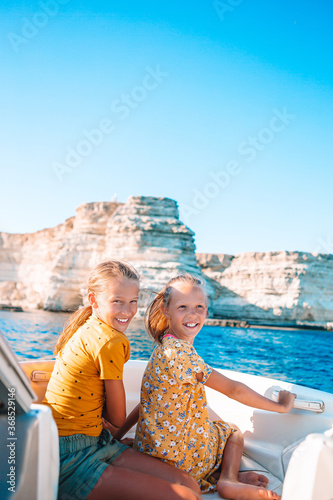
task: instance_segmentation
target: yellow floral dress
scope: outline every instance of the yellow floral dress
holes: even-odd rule
[[[162,343],[156,346],[148,363],[142,380],[140,412],[134,444],[134,448],[149,455],[159,458],[168,463],[188,472],[197,480],[203,492],[215,490],[217,480],[212,475],[221,465],[224,447],[233,430],[229,424],[221,420],[215,422],[209,421],[208,408],[204,385],[212,370],[199,356],[194,348],[189,342],[168,335],[163,338]],[[202,382],[198,382],[196,374],[203,373]]]

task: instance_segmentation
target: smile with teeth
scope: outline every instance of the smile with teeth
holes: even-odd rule
[[[116,318],[117,320],[118,321],[125,324],[126,323],[130,320],[126,319],[120,318]]]
[[[186,327],[193,328],[197,326],[199,324],[197,323],[184,323],[185,328]]]

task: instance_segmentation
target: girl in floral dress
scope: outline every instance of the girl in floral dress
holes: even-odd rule
[[[207,313],[207,299],[202,280],[188,274],[173,278],[157,296],[147,310],[146,319],[147,330],[156,342],[156,346],[148,363],[142,381],[140,410],[134,445],[137,450],[158,458],[190,473],[198,482],[203,493],[217,489],[221,496],[231,499],[253,499],[262,498],[279,499],[279,495],[266,489],[268,481],[266,477],[252,472],[238,473],[243,449],[243,435],[237,427],[221,420],[213,422],[209,420],[204,384],[246,405],[262,409],[284,413],[291,409],[295,396],[287,391],[281,391],[279,402],[274,402],[260,395],[241,383],[229,379],[207,365],[197,353],[193,346],[193,341],[203,326]]]

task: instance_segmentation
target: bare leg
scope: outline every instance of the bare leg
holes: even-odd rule
[[[261,486],[265,488],[269,482],[267,477],[252,470],[248,471],[238,472],[238,480],[239,482],[247,484],[251,484],[255,486]],[[216,471],[213,475],[216,479],[217,481],[220,477],[221,473],[221,466],[218,471]]]
[[[225,447],[223,456],[221,474],[217,484],[217,490],[222,497],[234,500],[247,500],[270,499],[278,500],[281,497],[275,493],[265,489],[259,485],[254,485],[248,482],[250,478],[249,473],[242,473],[248,475],[243,477],[239,478],[239,468],[244,446],[244,441],[243,436],[238,427],[233,434],[229,438]],[[266,477],[258,475],[258,483],[262,477],[261,483],[268,479]],[[247,481],[243,483],[242,479],[246,479]]]
[[[186,473],[157,459],[131,449],[126,449],[103,473],[86,500],[197,500],[201,499],[200,489],[196,481]]]

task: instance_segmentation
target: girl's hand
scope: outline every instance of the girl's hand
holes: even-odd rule
[[[124,444],[130,447],[133,447],[134,439],[132,438],[124,438],[119,441],[123,444]]]
[[[119,428],[114,426],[109,422],[106,419],[102,418],[102,422],[103,428],[109,430],[112,436],[114,437],[114,436],[119,429]]]
[[[278,403],[281,407],[281,413],[288,413],[292,407],[295,399],[296,398],[296,394],[290,392],[285,390],[280,390],[279,393],[278,399]]]
[[[109,430],[113,438],[114,437],[116,440],[117,436],[118,431],[119,433],[119,428],[118,428],[114,426],[109,422],[103,418],[102,420],[103,428]],[[134,439],[132,438],[124,438],[120,440],[120,442],[130,447],[133,447]]]

